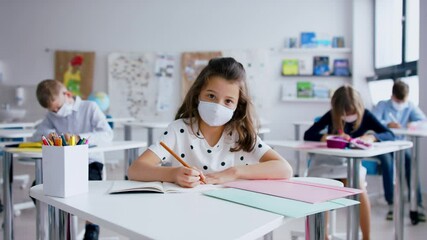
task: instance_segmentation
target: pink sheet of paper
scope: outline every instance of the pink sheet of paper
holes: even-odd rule
[[[236,188],[256,192],[275,196],[285,198],[311,203],[318,203],[349,196],[361,193],[362,191],[358,189],[332,186],[308,182],[285,180],[244,180],[242,181],[231,182],[222,184],[227,187]]]

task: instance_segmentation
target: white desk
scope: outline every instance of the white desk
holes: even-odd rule
[[[127,140],[131,140],[132,138],[132,128],[133,126],[138,127],[142,127],[147,129],[147,146],[151,146],[153,142],[153,130],[157,128],[158,129],[165,129],[169,126],[169,122],[127,122],[129,123],[124,123],[124,139]]]
[[[36,184],[42,183],[42,163],[41,158],[42,156],[41,149],[22,151],[22,149],[14,148],[4,148],[3,169],[3,178],[4,224],[4,239],[13,239],[13,197],[12,195],[13,157],[26,157],[34,159],[36,166],[35,172],[36,180]],[[95,147],[89,148],[89,153],[103,152],[125,150],[127,158],[125,160],[125,178],[126,178],[128,166],[138,157],[138,149],[147,146],[146,142],[130,141],[121,141],[119,142],[114,142],[107,144],[100,145]],[[37,226],[38,235],[44,231],[40,217],[40,210],[38,205],[37,213],[38,217]]]
[[[0,129],[0,138],[27,138],[32,136],[36,130],[34,129]]]
[[[112,183],[108,181],[90,181],[89,186],[89,193],[67,198],[57,198],[44,195],[42,184],[31,188],[30,195],[39,200],[61,210],[100,225],[133,239],[184,239],[188,240],[195,239],[215,240],[224,239],[256,239],[268,233],[282,225],[285,218],[280,215],[257,209],[221,200],[195,193],[173,194],[139,194],[111,195],[107,193]]]
[[[16,122],[0,123],[0,128],[33,128],[38,124],[42,121],[41,120],[37,120],[33,122]]]
[[[341,149],[333,149],[327,148],[325,142],[284,141],[265,141],[268,145],[273,146],[282,147],[294,150],[301,151],[313,154],[318,154],[342,157],[347,158],[347,180],[349,187],[356,188],[360,188],[359,184],[360,162],[361,158],[371,157],[392,152],[400,152],[394,156],[396,171],[396,179],[394,195],[395,202],[394,209],[395,239],[403,239],[403,191],[401,190],[403,187],[403,174],[404,150],[412,147],[413,146],[412,142],[406,141],[399,141],[375,143],[373,148],[369,150]],[[358,240],[359,218],[359,212],[358,205],[354,207],[350,207],[347,216],[347,239]],[[359,197],[357,195],[350,198],[358,201]]]
[[[420,139],[423,137],[427,137],[427,130],[391,129],[395,135],[405,135],[413,142],[414,146],[412,149],[411,160],[411,172],[410,187],[411,185],[410,194],[411,198],[410,199],[410,215],[411,223],[415,225],[418,223],[418,209],[417,194],[417,190],[419,182],[419,162],[420,160],[419,155]]]

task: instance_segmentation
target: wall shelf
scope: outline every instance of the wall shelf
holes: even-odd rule
[[[347,76],[335,75],[312,75],[308,74],[294,75],[283,75],[283,74],[280,76],[285,77],[295,77],[293,78],[299,77],[303,77],[320,78],[349,78],[353,77],[351,75]]]
[[[348,54],[352,53],[352,49],[350,48],[282,48],[278,49],[274,49],[277,51],[281,53],[298,54],[331,54],[344,53],[348,53]]]
[[[317,103],[330,103],[331,100],[328,98],[297,98],[288,97],[280,99],[282,100],[280,101],[284,102],[300,102]]]

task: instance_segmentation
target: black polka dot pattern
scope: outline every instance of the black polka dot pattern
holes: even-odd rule
[[[190,147],[193,151],[194,148],[193,145],[190,145]]]
[[[209,153],[213,152],[209,149],[206,151]]]
[[[167,135],[168,133],[168,131],[166,131],[165,130],[164,135]]]
[[[240,159],[242,162],[244,160],[244,156],[241,156]]]
[[[166,158],[167,157],[163,157],[162,160],[165,160]]]
[[[185,154],[183,152],[181,155],[182,158],[185,158]]]
[[[262,148],[262,144],[260,144],[259,143],[258,148]]]
[[[225,162],[221,162],[221,166],[225,166]]]
[[[180,132],[183,133],[184,133],[184,129],[180,129]]]
[[[205,170],[208,170],[208,167],[207,166],[203,166],[204,171]]]
[[[200,136],[200,133],[199,132],[195,133],[199,136]]]

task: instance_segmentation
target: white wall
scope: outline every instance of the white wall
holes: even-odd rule
[[[18,85],[26,86],[28,98],[24,105],[30,110],[30,116],[37,117],[43,115],[43,111],[38,105],[33,95],[35,86],[40,80],[54,77],[53,56],[55,50],[96,51],[94,89],[98,91],[107,91],[107,55],[114,51],[137,52],[160,52],[179,53],[185,51],[201,51],[238,49],[265,49],[282,47],[286,37],[298,37],[301,31],[313,31],[319,33],[327,33],[331,36],[345,36],[346,46],[353,48],[353,84],[363,94],[368,107],[370,104],[369,97],[364,94],[368,92],[364,77],[372,75],[373,0],[203,0],[184,0],[180,1],[166,0],[82,0],[68,1],[46,0],[33,1],[16,0],[12,1],[0,1],[0,63],[4,64],[5,78],[0,85],[0,103],[13,102],[13,88]],[[258,113],[262,118],[269,120],[272,131],[266,138],[275,139],[294,138],[292,122],[311,119],[322,114],[329,109],[329,103],[300,103],[280,102],[280,86],[290,78],[280,77],[280,61],[271,63],[271,72],[257,90],[260,96],[256,101]],[[292,159],[294,154],[284,153],[287,158]],[[177,92],[180,86],[177,80]]]

